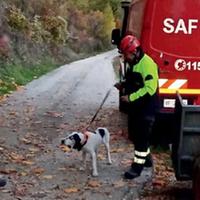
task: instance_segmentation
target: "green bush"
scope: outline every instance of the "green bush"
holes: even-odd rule
[[[44,29],[50,33],[49,36],[51,37],[49,38],[51,42],[59,43],[63,43],[64,44],[66,42],[68,34],[67,26],[67,22],[63,17],[59,16],[45,16],[43,19],[43,25]]]
[[[10,92],[8,91],[14,91],[17,87],[19,85],[24,85],[31,81],[31,80],[35,79],[48,72],[56,68],[57,66],[52,59],[53,58],[47,58],[42,61],[42,62],[37,64],[37,65],[26,67],[19,63],[7,63],[6,65],[2,66],[0,66],[0,95],[5,94]]]
[[[15,7],[16,6],[12,6],[7,9],[7,19],[9,26],[18,31],[22,31],[27,30],[29,26],[29,22],[28,20],[21,11],[21,10]]]

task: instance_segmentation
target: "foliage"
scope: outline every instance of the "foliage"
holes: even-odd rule
[[[112,30],[115,26],[114,17],[112,11],[112,10],[109,4],[107,4],[103,12],[104,13],[103,24],[103,29],[101,33],[100,32],[100,36],[106,40],[109,38],[110,40],[110,34]]]
[[[112,9],[111,11],[115,17],[116,18],[118,18],[120,15],[121,6],[120,8],[121,3],[120,5],[121,0],[103,0],[105,1],[100,0],[96,0],[94,1],[90,1],[90,6],[89,4],[90,9],[94,10],[98,10],[103,12],[106,8],[109,4],[110,5]]]
[[[7,14],[7,19],[9,26],[18,31],[23,31],[27,29],[29,25],[27,24],[29,23],[28,20],[21,11],[21,10],[15,7],[16,6],[13,6],[9,7],[7,11],[8,11]]]
[[[27,36],[31,36],[34,40],[38,42],[49,41],[56,43],[65,43],[67,38],[68,33],[67,26],[67,21],[62,17],[58,15],[56,16],[46,15],[42,17],[38,15],[35,15],[32,20],[27,19],[20,9],[19,9],[14,6],[10,6],[12,7],[8,9],[7,16],[7,20],[10,27],[18,31],[26,32]]]
[[[87,11],[89,8],[89,6],[88,6],[90,2],[90,0],[72,0],[74,1],[70,1],[68,2],[70,6],[71,7],[75,8],[76,6],[77,9]]]
[[[0,86],[0,90],[6,91],[8,87],[15,88],[15,84],[24,84],[33,79],[34,76],[40,76],[39,68],[42,70],[41,62],[45,62],[44,58],[48,57],[52,63],[59,64],[64,64],[75,59],[82,58],[95,53],[112,47],[110,41],[111,30],[115,25],[116,18],[118,18],[118,11],[120,7],[119,0],[91,0],[37,0],[0,0],[0,25],[1,31],[5,32],[9,38],[10,44],[5,49],[0,43],[0,57],[2,64],[0,64],[0,78],[3,82]],[[43,71],[47,71],[52,69],[50,64],[49,68]]]
[[[67,22],[63,17],[59,16],[45,16],[43,20],[43,26],[46,31],[48,31],[50,38],[48,38],[52,41],[60,43],[65,43],[67,38],[68,33],[67,28]]]
[[[60,43],[65,44],[68,40],[68,36],[76,34],[80,36],[82,31],[85,31],[85,36],[89,38],[90,37],[94,37],[101,38],[103,43],[108,40],[109,34],[114,25],[114,16],[117,12],[117,5],[119,6],[116,1],[110,0],[106,0],[103,2],[100,0],[91,1],[87,0],[81,0],[83,1],[76,0],[72,1],[68,0],[49,0],[47,5],[46,0],[40,0],[36,1],[32,0],[27,1],[21,0],[14,0],[11,4],[7,10],[6,16],[9,27],[18,31],[24,32],[26,37],[28,37],[33,40],[40,43],[45,42]],[[86,27],[91,24],[89,23],[96,20],[99,24],[99,30],[92,35],[91,30],[95,27],[97,23],[93,22],[92,28]],[[90,16],[88,13],[93,14],[99,18],[93,18],[93,15]],[[75,25],[75,29],[71,28]]]
[[[48,33],[47,31],[43,29],[43,24],[40,16],[37,15],[36,14],[30,24],[30,33],[31,37],[33,40],[34,41],[39,43],[43,43],[41,42],[47,37],[45,36],[49,34]]]
[[[109,0],[113,13],[113,14],[115,18],[115,19],[120,18],[121,18],[121,9],[120,4],[121,6],[121,0]]]
[[[110,0],[103,0],[105,1],[98,0],[94,0],[96,1],[91,1],[90,4],[90,9],[94,10],[98,10],[102,12],[103,12],[108,4],[111,5],[109,4]]]
[[[97,10],[98,11],[93,11],[90,13],[90,17],[91,15],[92,17],[88,19],[88,25],[90,33],[90,34],[94,34],[95,38],[96,36],[97,38],[102,30],[102,23],[101,23],[103,20],[103,13],[101,11]]]
[[[29,67],[23,67],[23,63],[20,62],[20,61],[17,63],[6,63],[8,64],[2,66],[2,64],[1,62],[0,69],[0,95],[5,94],[16,89],[18,85],[23,85],[36,78],[56,68],[56,67],[55,63],[52,63],[52,59],[50,58],[45,58],[42,62],[28,68]]]

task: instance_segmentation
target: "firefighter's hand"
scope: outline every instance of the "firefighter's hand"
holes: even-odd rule
[[[123,88],[121,83],[119,82],[118,82],[114,84],[114,88],[115,86],[118,90],[122,90]]]
[[[121,101],[129,103],[127,102],[130,102],[129,99],[128,95],[123,95],[125,96],[121,96],[120,100],[121,98]]]

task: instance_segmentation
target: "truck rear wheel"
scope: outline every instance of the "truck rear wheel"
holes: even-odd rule
[[[193,172],[193,188],[194,200],[199,200],[200,198],[200,192],[199,188],[200,184],[200,156],[198,156],[195,160]]]

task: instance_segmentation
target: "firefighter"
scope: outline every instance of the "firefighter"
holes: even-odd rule
[[[128,102],[129,109],[128,110],[128,122],[131,127],[130,134],[134,144],[134,160],[130,168],[123,176],[127,179],[132,179],[138,177],[141,173],[144,167],[152,167],[152,160],[150,152],[149,144],[150,136],[153,124],[154,124],[156,112],[158,107],[158,70],[157,65],[150,56],[143,52],[139,40],[135,36],[131,35],[126,35],[120,42],[119,50],[124,55],[124,60],[128,65],[127,71],[124,83],[116,83],[115,86],[118,90],[119,89],[125,88],[125,95],[120,97],[122,102]]]

